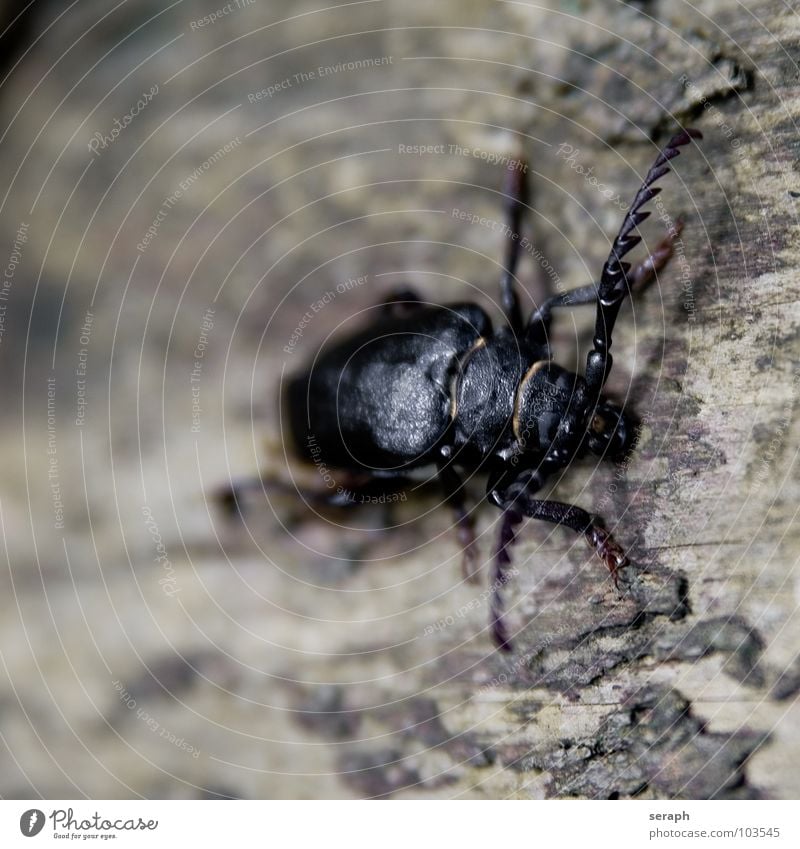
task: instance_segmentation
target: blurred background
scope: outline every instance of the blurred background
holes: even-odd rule
[[[0,326],[3,561],[0,577],[0,795],[7,797],[482,798],[797,797],[800,738],[797,591],[797,248],[797,17],[780,3],[548,2],[361,0],[336,5],[283,0],[75,2],[3,3],[0,165],[2,169]],[[687,221],[679,252],[657,282],[621,313],[609,391],[644,418],[638,452],[624,468],[580,463],[556,483],[555,497],[601,513],[632,556],[639,577],[622,597],[581,541],[560,529],[528,523],[519,534],[518,576],[506,591],[519,651],[501,658],[488,640],[485,594],[462,580],[452,517],[433,495],[378,509],[316,516],[291,497],[256,498],[241,522],[221,513],[210,496],[233,478],[262,470],[285,480],[315,480],[287,458],[278,401],[280,381],[303,367],[327,336],[367,321],[369,308],[402,283],[433,301],[476,300],[499,322],[498,288],[503,252],[504,157],[529,157],[533,194],[527,226],[534,244],[519,268],[526,311],[554,291],[594,279],[642,175],[677,125],[702,128],[706,140],[679,158],[644,234],[652,246],[679,214]],[[576,364],[591,332],[592,309],[561,316],[554,329],[557,358]],[[476,512],[483,563],[490,559],[498,514],[485,504]]]

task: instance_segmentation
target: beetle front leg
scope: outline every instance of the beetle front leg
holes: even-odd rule
[[[528,340],[535,346],[547,346],[553,310],[596,303],[599,284],[592,283],[550,297],[531,314],[526,332]],[[646,259],[634,266],[628,274],[628,278],[632,295],[640,292],[652,281],[673,255],[675,243],[681,234],[684,224],[683,219],[678,219],[667,235]]]
[[[508,568],[511,562],[510,549],[516,537],[516,528],[524,518],[534,518],[567,527],[583,536],[608,569],[616,587],[619,587],[619,571],[629,564],[628,558],[609,532],[604,528],[601,520],[578,507],[554,501],[536,499],[532,497],[542,484],[541,474],[535,470],[523,470],[513,482],[501,488],[490,488],[489,497],[503,512],[494,563],[490,625],[493,639],[499,650],[511,651],[511,643],[503,616],[504,609],[501,591],[509,577]]]
[[[602,271],[598,292],[597,314],[593,347],[588,356],[585,376],[589,389],[597,400],[612,365],[612,358],[610,352],[613,328],[622,303],[635,281],[629,276],[631,264],[621,261],[623,257],[642,240],[632,232],[651,214],[640,211],[643,206],[660,192],[661,188],[654,188],[653,184],[671,170],[666,163],[680,154],[681,147],[702,136],[698,130],[686,129],[673,136],[650,168],[625,218]]]
[[[512,509],[526,517],[538,519],[557,525],[562,525],[584,536],[590,546],[605,564],[609,571],[616,587],[619,587],[619,571],[629,565],[629,561],[623,550],[604,527],[601,519],[576,506],[554,501],[535,499],[523,492],[510,498],[506,510]]]
[[[565,308],[587,304],[595,303],[597,299],[597,284],[588,284],[550,297],[531,314],[526,331],[526,335],[529,342],[536,347],[550,347],[548,342],[553,308]]]

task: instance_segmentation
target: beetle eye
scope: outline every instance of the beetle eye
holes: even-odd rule
[[[590,425],[591,429],[594,433],[601,434],[605,432],[607,424],[605,418],[595,413]]]

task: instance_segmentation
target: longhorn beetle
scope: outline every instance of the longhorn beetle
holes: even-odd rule
[[[520,251],[519,229],[529,201],[525,167],[511,171],[507,207],[509,237],[500,288],[506,323],[495,332],[485,311],[473,302],[445,306],[426,304],[410,290],[400,290],[382,304],[378,319],[358,333],[321,349],[310,368],[289,381],[284,399],[292,437],[299,456],[340,474],[347,485],[321,493],[304,493],[314,500],[337,506],[378,499],[373,493],[395,493],[409,483],[412,471],[432,466],[455,516],[468,579],[476,579],[473,523],[466,502],[462,473],[488,472],[487,498],[503,512],[494,557],[489,621],[492,637],[499,650],[511,651],[511,639],[504,617],[502,589],[509,577],[510,547],[522,518],[529,517],[565,526],[583,535],[605,564],[617,586],[619,570],[629,564],[625,554],[601,522],[580,507],[534,497],[550,476],[587,451],[613,461],[629,452],[634,436],[630,417],[601,394],[612,364],[610,350],[615,322],[626,295],[646,284],[669,259],[682,224],[675,225],[649,256],[634,267],[623,259],[642,239],[633,233],[650,214],[640,210],[662,190],[652,185],[671,170],[667,163],[702,133],[687,128],[673,136],[655,160],[627,212],[597,282],[548,298],[524,321],[514,283]],[[595,334],[583,377],[568,371],[552,361],[548,337],[554,309],[596,303]],[[261,477],[234,483],[219,495],[229,509],[238,509],[245,490],[274,486],[276,482]]]

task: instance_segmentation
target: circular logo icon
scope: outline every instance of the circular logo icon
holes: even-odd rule
[[[20,818],[20,829],[23,835],[30,837],[37,835],[43,829],[45,822],[45,816],[42,810],[36,809],[31,809],[24,812]]]

